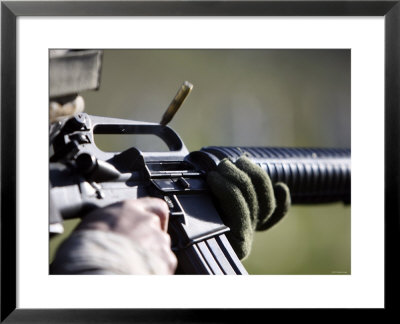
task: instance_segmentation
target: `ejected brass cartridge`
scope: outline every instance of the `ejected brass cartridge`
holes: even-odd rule
[[[186,81],[185,81],[180,88],[170,104],[164,114],[160,123],[160,124],[165,126],[166,125],[170,122],[184,101],[191,91],[193,87],[193,86],[190,82]]]

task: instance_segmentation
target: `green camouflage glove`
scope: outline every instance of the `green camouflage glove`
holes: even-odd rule
[[[277,183],[273,185],[267,173],[246,157],[242,156],[234,163],[227,159],[222,160],[218,166],[216,171],[212,171],[207,175],[207,180],[212,192],[217,198],[222,213],[221,217],[226,226],[230,227],[231,231],[226,235],[236,253],[241,260],[245,258],[249,255],[255,230],[259,231],[268,229],[284,217],[288,210],[291,204],[289,188],[283,183]]]

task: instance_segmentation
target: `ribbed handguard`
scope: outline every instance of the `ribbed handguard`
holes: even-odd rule
[[[304,148],[278,148],[256,147],[231,147],[211,146],[202,148],[201,151],[206,152],[214,156],[220,160],[227,158],[234,161],[244,154],[267,172],[273,183],[279,182],[283,182],[287,184],[291,193],[292,203],[296,204],[319,203],[342,201],[346,203],[350,203],[351,191],[351,154],[350,149]]]

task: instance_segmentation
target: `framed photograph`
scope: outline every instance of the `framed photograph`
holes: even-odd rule
[[[84,323],[90,321],[119,322],[146,321],[223,322],[240,312],[263,314],[270,309],[333,309],[356,308],[390,309],[394,305],[389,292],[395,288],[395,273],[389,265],[398,249],[398,144],[399,24],[400,4],[396,1],[254,1],[182,1],[70,2],[66,1],[30,2],[6,1],[1,5],[2,40],[1,155],[2,159],[1,236],[1,320],[9,323],[38,321]],[[227,147],[244,150],[240,147],[351,147],[351,209],[348,200],[328,206],[292,207],[288,215],[270,230],[256,234],[252,252],[242,263],[250,276],[123,276],[51,275],[48,268],[58,246],[76,224],[74,220],[65,222],[66,234],[49,244],[48,233],[49,198],[48,108],[37,108],[49,105],[49,50],[65,51],[87,49],[92,53],[100,49],[102,64],[100,82],[96,91],[84,91],[85,110],[88,114],[158,123],[183,80],[193,83],[193,90],[168,126],[177,131],[190,152],[213,146],[210,152],[222,152]],[[104,151],[123,151],[132,146],[132,139],[104,139],[101,134],[94,139]],[[336,188],[346,184],[346,171],[342,171]],[[273,180],[290,178],[284,169],[281,175],[278,170]],[[317,188],[322,182],[311,169]]]

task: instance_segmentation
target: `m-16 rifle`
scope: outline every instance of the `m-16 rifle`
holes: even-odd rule
[[[178,259],[178,273],[187,274],[248,274],[225,236],[229,229],[223,222],[217,206],[205,180],[208,173],[216,168],[220,161],[227,158],[234,162],[243,154],[263,169],[270,177],[272,183],[283,182],[289,187],[292,204],[309,204],[342,201],[350,204],[350,192],[351,170],[349,149],[304,148],[231,147],[209,146],[193,152],[189,152],[178,134],[167,125],[192,88],[189,83],[184,83],[165,113],[161,122],[157,123],[93,116],[83,113],[79,113],[73,117],[53,124],[50,133],[51,154],[50,159],[50,232],[57,232],[57,225],[64,219],[82,217],[90,211],[122,200],[150,196],[158,197],[166,201],[170,210],[168,230],[172,241],[172,248]],[[158,136],[168,147],[168,152],[144,152],[135,147],[119,152],[104,152],[95,145],[95,134],[148,134]]]
[[[273,183],[280,182],[286,183],[290,190],[292,203],[323,203],[337,201],[350,202],[350,149],[282,148],[252,147],[225,147],[211,146],[189,153],[180,137],[169,127],[161,124],[93,116],[82,113],[70,119],[60,128],[52,143],[54,153],[50,158],[50,195],[56,209],[63,219],[81,217],[87,212],[125,199],[149,196],[160,197],[166,201],[170,209],[169,233],[172,240],[172,248],[178,259],[179,271],[183,273],[198,274],[246,274],[246,271],[231,247],[225,235],[229,228],[222,222],[205,180],[206,174],[215,168],[222,159],[227,158],[233,161],[245,154],[267,172]],[[143,152],[134,147],[121,152],[103,152],[95,145],[94,134],[152,134],[162,139],[169,148],[169,152]]]

